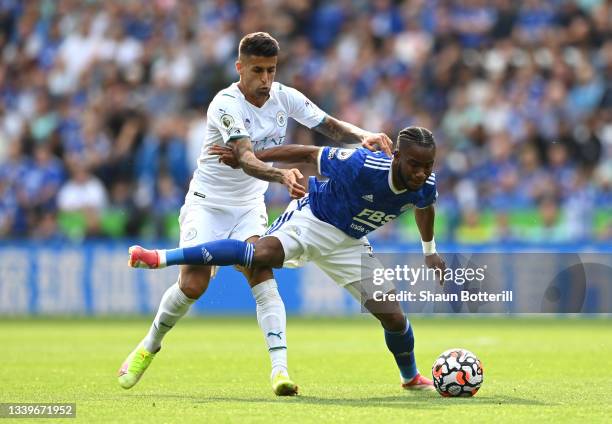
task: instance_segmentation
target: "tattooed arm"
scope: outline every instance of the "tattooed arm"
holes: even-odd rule
[[[392,143],[389,137],[383,133],[372,133],[364,130],[354,125],[347,122],[341,121],[331,116],[327,115],[321,124],[313,128],[316,131],[335,141],[345,143],[358,143],[372,151],[381,150],[391,156]]]
[[[306,163],[317,164],[319,152],[322,147],[297,145],[283,145],[259,151],[255,153],[256,158],[264,162],[281,162]],[[208,154],[219,156],[219,161],[233,168],[238,168],[240,167],[233,151],[226,147],[218,145],[213,145],[208,149]]]
[[[252,149],[251,143],[249,137],[243,137],[232,141],[227,144],[231,147],[240,167],[246,174],[265,181],[278,182],[286,186],[291,196],[297,198],[302,197],[305,193],[305,188],[296,181],[303,177],[298,169],[281,169],[275,168],[263,162],[256,157]]]

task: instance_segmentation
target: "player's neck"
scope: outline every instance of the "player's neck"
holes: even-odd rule
[[[268,95],[259,97],[250,95],[243,87],[241,82],[238,82],[237,86],[248,102],[259,108],[261,108],[266,102],[269,98],[270,96]]]
[[[408,188],[404,183],[400,176],[400,173],[395,158],[392,163],[391,170],[391,180],[393,185],[396,190],[400,191],[407,190]]]

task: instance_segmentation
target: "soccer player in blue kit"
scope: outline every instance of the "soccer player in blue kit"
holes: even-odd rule
[[[275,268],[301,266],[311,260],[339,285],[345,288],[382,323],[387,347],[394,356],[400,372],[402,387],[413,390],[433,390],[432,381],[424,377],[418,372],[414,355],[414,337],[412,328],[397,301],[376,301],[373,297],[372,275],[376,268],[382,268],[366,237],[368,233],[393,220],[408,209],[414,209],[415,218],[421,237],[426,266],[444,271],[445,263],[436,252],[434,237],[434,203],[437,197],[435,175],[432,171],[436,149],[433,135],[429,130],[419,127],[409,127],[400,131],[392,159],[382,152],[372,152],[364,148],[352,149],[291,145],[277,147],[256,153],[261,161],[302,162],[316,163],[320,174],[330,179],[322,182],[311,176],[308,196],[291,202],[286,210],[268,229],[265,236],[254,243],[228,239],[204,243],[197,246],[167,250],[149,250],[133,245],[129,251],[129,266],[152,269],[181,264],[238,265],[250,268],[269,265]],[[211,148],[210,153],[218,154],[223,162],[235,166],[231,151],[220,146]],[[390,283],[374,288],[385,293],[393,293],[394,287]]]

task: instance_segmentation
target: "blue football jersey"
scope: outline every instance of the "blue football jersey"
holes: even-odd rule
[[[399,190],[394,187],[391,176],[391,166],[392,158],[381,152],[372,152],[364,148],[351,149],[325,147],[320,150],[318,159],[319,173],[330,179],[322,182],[311,176],[309,183],[309,201],[311,210],[317,218],[334,226],[354,238],[360,238],[375,230],[413,207],[424,208],[434,203],[437,197],[435,174],[432,174],[418,191]]]

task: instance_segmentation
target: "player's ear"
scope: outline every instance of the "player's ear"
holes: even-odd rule
[[[242,62],[241,64],[240,59],[238,59],[235,63],[235,67],[237,72],[240,74],[241,72],[242,66]]]

